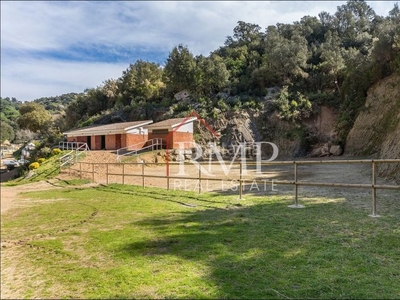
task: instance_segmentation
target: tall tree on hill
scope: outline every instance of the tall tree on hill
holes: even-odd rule
[[[5,140],[12,141],[13,141],[15,137],[14,129],[7,123],[4,121],[0,121],[0,140],[2,144]]]
[[[166,64],[164,69],[165,81],[167,85],[168,92],[175,93],[185,89],[194,90],[196,84],[195,80],[196,68],[196,63],[193,55],[188,48],[180,44],[171,51],[167,59]]]
[[[24,104],[19,108],[20,116],[17,120],[18,125],[22,129],[28,129],[33,132],[37,132],[39,131],[43,134],[47,134],[51,128],[52,122],[52,118],[50,114],[46,111],[44,107],[38,104],[33,102],[29,102]]]
[[[210,57],[205,57],[201,55],[196,58],[196,74],[195,78],[196,84],[196,91],[201,95],[205,95],[209,96],[210,94],[218,92],[228,85],[229,81],[229,73],[223,60],[221,57],[213,53]]]
[[[340,89],[338,83],[340,71],[344,69],[345,66],[341,48],[340,45],[340,39],[337,33],[329,31],[325,35],[325,42],[321,45],[320,50],[320,57],[321,63],[317,66],[321,71],[327,78],[325,82],[327,88],[333,87],[338,89],[340,93]]]
[[[374,42],[371,54],[371,57],[374,63],[374,75],[378,76],[377,79],[381,78],[388,75],[393,72],[400,72],[400,10],[398,5],[396,4],[393,9],[389,12],[389,16],[377,26],[377,36]]]
[[[264,52],[264,39],[265,35],[261,32],[261,27],[255,24],[239,21],[233,31],[234,32],[233,36],[228,36],[225,42],[225,46],[216,51],[215,54],[217,54],[223,58],[230,74],[230,82],[236,93],[252,90],[254,84],[252,81],[252,73],[259,68],[262,62],[262,56]]]
[[[263,58],[263,65],[266,73],[265,75],[266,81],[268,81],[270,85],[276,84],[278,85],[291,84],[293,80],[307,77],[305,70],[307,66],[308,53],[307,40],[297,32],[294,32],[289,40],[280,34],[277,27],[273,26],[269,26],[267,30],[266,39],[266,45],[265,54]]]
[[[121,93],[121,100],[124,105],[129,105],[133,103],[145,102],[147,101],[156,99],[162,96],[165,85],[163,82],[163,70],[155,63],[139,60],[134,63],[136,64],[131,64],[127,70],[123,72],[118,85],[118,92]]]
[[[372,22],[376,16],[376,14],[372,8],[363,0],[350,0],[344,5],[338,7],[335,16],[334,25],[340,37],[342,38],[343,46],[347,49],[352,47],[360,50],[363,54],[367,54],[372,42]]]

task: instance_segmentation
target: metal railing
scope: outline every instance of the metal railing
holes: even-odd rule
[[[244,184],[249,183],[290,185],[294,186],[294,204],[288,206],[292,208],[305,208],[299,202],[298,186],[329,187],[360,188],[371,189],[372,195],[372,212],[371,217],[380,217],[377,213],[377,189],[385,189],[400,190],[400,185],[377,184],[377,164],[384,163],[400,163],[400,159],[378,159],[376,160],[330,160],[308,161],[281,161],[263,162],[262,166],[282,165],[293,166],[293,180],[274,180],[260,179],[256,177],[248,178],[244,177],[243,166],[255,165],[255,163],[233,163],[232,165],[237,167],[239,171],[237,178],[230,176],[230,180],[237,182],[238,186],[239,199],[243,199]],[[125,177],[141,177],[141,184],[144,189],[145,185],[145,178],[162,178],[167,180],[166,188],[170,191],[170,179],[198,180],[198,192],[202,193],[202,181],[222,181],[221,177],[217,178],[208,177],[204,176],[201,166],[206,166],[211,163],[197,163],[198,168],[198,172],[195,177],[181,176],[176,176],[170,175],[170,167],[176,165],[194,165],[190,163],[168,162],[166,163],[79,163],[79,169],[70,169],[78,172],[80,177],[85,173],[90,173],[92,181],[96,183],[95,176],[95,165],[106,166],[106,171],[101,173],[106,175],[106,184],[109,184],[109,176],[122,176],[122,184],[125,184]],[[371,183],[339,183],[319,182],[299,180],[298,166],[309,164],[371,164]],[[155,175],[145,174],[145,166],[163,165],[166,166],[165,174]],[[133,165],[140,166],[140,172],[135,174],[125,172],[126,166]],[[109,171],[109,165],[122,165],[122,173],[114,173]],[[91,165],[90,170],[84,170],[81,164],[86,164]],[[214,162],[210,164],[219,164]]]
[[[128,146],[117,150],[117,162],[121,162],[121,157],[125,156],[136,155],[140,152],[159,150],[163,148],[165,145],[164,139],[158,138],[156,138],[146,141],[142,147],[143,143],[143,142]],[[133,150],[129,151],[129,149],[131,149],[134,148]]]
[[[59,148],[62,150],[74,150],[83,151],[90,150],[87,144],[88,143],[82,142],[59,142]]]
[[[89,147],[88,147],[87,143],[77,142],[69,142],[66,144],[75,144],[70,146],[73,147],[71,151],[64,155],[59,159],[60,163],[59,164],[60,169],[64,166],[73,164],[73,163],[78,161],[79,156],[80,156],[86,151],[90,151]],[[64,142],[60,142],[60,144],[62,143]],[[69,148],[65,149],[68,150],[68,149]]]

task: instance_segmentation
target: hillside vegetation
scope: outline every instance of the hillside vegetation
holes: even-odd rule
[[[38,103],[58,112],[58,117],[53,116],[51,125],[48,118],[42,118],[42,122],[35,127],[24,125],[22,129],[36,129],[40,126],[47,136],[82,126],[146,119],[157,121],[172,117],[184,117],[194,110],[221,131],[223,141],[248,141],[249,137],[256,140],[281,141],[282,147],[294,156],[308,153],[310,146],[323,142],[329,142],[344,145],[348,134],[365,103],[368,90],[382,79],[400,72],[400,10],[397,3],[387,16],[379,16],[365,1],[351,0],[337,8],[336,14],[321,12],[318,17],[306,16],[291,24],[277,24],[263,29],[259,25],[239,21],[233,31],[233,35],[226,38],[225,43],[206,56],[193,54],[187,46],[179,45],[173,48],[163,66],[147,61],[139,60],[129,65],[118,79],[107,79],[97,87],[88,89],[80,94],[69,94],[68,100],[55,107],[47,101],[38,99]],[[330,119],[335,132],[323,138],[310,129],[310,120],[321,120],[321,111],[329,109],[336,117]],[[230,129],[222,126],[229,124],[231,115],[243,119]],[[247,123],[246,116],[250,117],[252,123],[243,130],[240,123]],[[53,126],[53,131],[43,128]]]

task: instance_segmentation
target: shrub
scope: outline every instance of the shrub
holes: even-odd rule
[[[61,153],[62,151],[58,148],[54,148],[51,153],[53,155],[57,155]]]
[[[41,157],[48,157],[50,155],[51,151],[52,150],[48,147],[44,147],[40,149],[39,153]]]
[[[39,158],[38,161],[39,164],[42,164],[45,160],[45,158]]]
[[[34,162],[29,165],[29,169],[31,170],[39,168],[39,166],[40,166],[38,162]]]

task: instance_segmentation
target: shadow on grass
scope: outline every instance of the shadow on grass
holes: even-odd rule
[[[205,265],[208,271],[202,278],[207,281],[212,281],[219,293],[210,295],[213,298],[271,298],[275,299],[294,298],[395,298],[399,296],[399,276],[396,270],[400,270],[400,262],[394,258],[400,256],[400,241],[394,227],[399,231],[398,219],[375,219],[366,217],[365,212],[352,210],[341,202],[323,203],[308,203],[307,209],[287,209],[288,202],[281,199],[253,206],[234,207],[227,209],[217,208],[183,212],[170,218],[155,218],[134,222],[131,226],[140,227],[155,234],[161,238],[127,244],[117,250],[118,256],[128,260],[140,256],[151,256],[167,259],[172,256],[201,265]],[[211,297],[206,292],[202,295],[192,294],[188,286],[186,297]],[[175,297],[168,294],[164,297]]]

